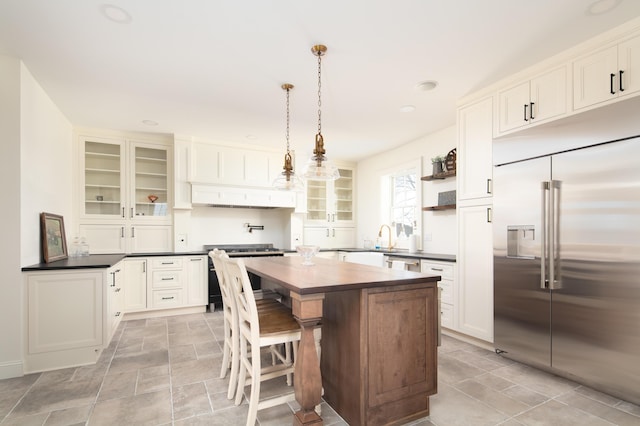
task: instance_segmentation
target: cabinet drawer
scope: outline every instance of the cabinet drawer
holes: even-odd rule
[[[153,271],[152,276],[152,289],[173,288],[178,288],[182,287],[182,271],[177,271],[170,270],[166,271]]]
[[[175,256],[177,257],[151,257],[151,265],[152,269],[182,269],[183,263],[183,258]]]
[[[438,282],[438,286],[442,289],[441,294],[441,302],[449,304],[453,304],[453,281],[444,279]]]
[[[441,303],[440,307],[441,309],[441,327],[452,328],[454,327],[453,316],[453,305],[445,303]]]
[[[164,308],[180,306],[183,304],[182,295],[182,289],[174,289],[172,290],[163,290],[153,291],[152,299],[153,307],[156,308]]]
[[[440,263],[425,261],[421,261],[421,272],[431,274],[435,274],[440,275],[444,279],[453,279],[453,273],[454,263]]]

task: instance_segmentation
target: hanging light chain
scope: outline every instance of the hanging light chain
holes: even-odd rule
[[[321,104],[322,106],[321,97],[321,61],[322,53],[319,53],[318,56],[318,134],[321,134]]]
[[[289,101],[290,95],[290,90],[292,86],[290,85],[286,85],[286,150],[288,155],[290,152],[290,99]]]

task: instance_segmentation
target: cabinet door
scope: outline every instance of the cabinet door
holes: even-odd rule
[[[130,148],[130,175],[131,195],[127,213],[128,219],[145,220],[160,219],[167,222],[170,214],[169,201],[169,169],[170,153],[168,147],[138,143],[133,143]]]
[[[621,83],[624,90],[620,92],[620,96],[624,96],[636,93],[640,90],[640,37],[636,37],[620,44],[618,48],[618,62],[619,72],[623,70],[623,74]]]
[[[530,123],[530,113],[529,109],[530,99],[530,84],[528,80],[527,82],[498,93],[499,111],[499,131],[504,132],[525,126]]]
[[[80,236],[85,237],[89,245],[91,254],[102,254],[123,253],[127,253],[125,233],[126,233],[125,226],[118,224],[81,224],[79,227]]]
[[[531,80],[530,87],[530,102],[533,103],[531,114],[533,118],[530,120],[531,124],[537,123],[563,115],[567,112],[567,67],[563,66],[541,75]]]
[[[127,237],[130,253],[159,253],[172,251],[172,240],[173,234],[171,225],[134,225],[128,228],[128,233]]]
[[[325,223],[330,220],[329,215],[327,195],[327,181],[317,181],[309,180],[306,187],[307,197],[307,211],[305,223]]]
[[[350,248],[355,247],[355,228],[346,228],[334,227],[330,229],[330,243],[332,248]]]
[[[573,104],[573,110],[579,109],[612,99],[614,95],[612,88],[611,75],[614,74],[614,81],[618,71],[617,62],[617,47],[614,46],[573,62],[574,87]]]
[[[196,256],[194,257],[189,257],[185,259],[187,271],[187,290],[188,298],[187,303],[190,305],[207,305],[208,293],[208,288],[207,261],[206,256]]]
[[[471,207],[462,207],[458,209],[458,253],[457,257],[458,269],[458,289],[459,293],[458,322],[458,331],[489,342],[493,341],[493,252],[492,226],[490,221],[491,213],[491,204],[485,204]]]
[[[333,182],[331,221],[337,226],[352,226],[354,221],[354,210],[353,206],[354,186],[354,173],[353,169],[339,168],[340,178]]]
[[[305,245],[317,245],[321,248],[332,248],[330,245],[330,240],[329,238],[330,232],[329,228],[323,227],[305,227],[303,233],[303,240]]]
[[[492,160],[492,151],[493,133],[492,129],[493,105],[493,98],[489,97],[476,103],[461,108],[458,112],[458,131],[457,164],[457,194],[458,200],[464,200],[491,197]]]
[[[123,268],[124,262],[120,262],[107,270],[107,305],[106,328],[105,333],[109,342],[121,320],[123,315],[123,311],[122,298],[124,282],[124,273]]]
[[[192,183],[220,183],[222,178],[221,164],[222,160],[222,147],[206,143],[198,142],[193,142],[191,148],[190,174],[189,178]]]
[[[79,144],[81,152],[80,158],[82,162],[81,169],[81,216],[85,218],[122,219],[125,215],[125,181],[126,177],[125,164],[124,141],[99,138],[82,137]]]
[[[147,307],[147,259],[143,258],[127,258],[124,263],[124,304],[123,308],[125,312],[131,312],[145,310]]]

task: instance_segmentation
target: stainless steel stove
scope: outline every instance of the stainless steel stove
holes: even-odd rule
[[[206,252],[216,249],[223,250],[231,257],[246,257],[269,256],[284,256],[284,251],[273,247],[273,244],[250,244],[204,245],[203,247]],[[217,306],[222,308],[222,297],[216,272],[211,258],[209,256],[209,273],[208,277],[209,297],[209,309],[213,312]],[[249,272],[249,277],[254,290],[260,289],[260,277]]]

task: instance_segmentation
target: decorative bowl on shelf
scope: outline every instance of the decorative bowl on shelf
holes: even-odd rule
[[[296,251],[302,256],[304,260],[301,265],[314,265],[311,259],[317,254],[319,250],[319,246],[315,245],[300,245],[296,247]]]
[[[150,203],[154,203],[158,198],[158,196],[154,195],[149,195],[147,198],[152,202]]]

